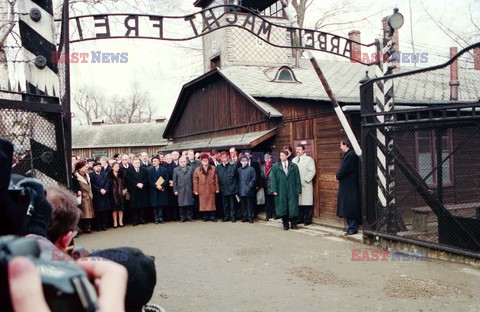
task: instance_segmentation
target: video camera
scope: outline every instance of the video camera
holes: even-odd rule
[[[46,200],[43,187],[40,183],[30,180],[25,183],[12,183],[11,178],[11,171],[13,151],[13,147],[10,142],[0,139],[0,283],[0,310],[9,312],[13,310],[11,303],[8,279],[8,262],[17,256],[24,256],[30,259],[35,266],[41,278],[45,298],[50,309],[55,312],[60,311],[97,311],[97,298],[96,291],[83,270],[76,266],[74,262],[58,261],[52,261],[52,251],[41,251],[36,237],[23,237],[14,235],[25,235],[31,233],[31,229],[46,232],[51,212],[51,206]]]

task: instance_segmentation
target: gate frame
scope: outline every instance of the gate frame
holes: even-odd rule
[[[363,153],[362,156],[362,197],[363,239],[365,243],[372,243],[380,238],[419,246],[469,257],[480,259],[480,253],[471,252],[466,250],[432,243],[398,236],[370,229],[365,228],[365,226],[371,224],[372,213],[376,213],[375,202],[369,202],[368,191],[368,181],[376,181],[375,174],[367,170],[366,164],[375,161],[376,153],[376,149],[368,144],[368,128],[376,127],[380,124],[385,126],[405,125],[406,122],[398,121],[395,115],[421,111],[428,112],[454,110],[456,111],[462,108],[472,108],[474,113],[473,115],[461,117],[460,121],[476,120],[480,120],[480,102],[475,102],[460,104],[448,104],[420,109],[385,112],[375,112],[375,106],[373,86],[376,82],[386,79],[385,77],[378,77],[374,78],[367,78],[361,81],[360,90],[361,114],[362,123],[361,126],[361,141]],[[453,56],[447,62],[437,65],[388,75],[387,79],[391,79],[423,73],[444,68],[450,65],[466,52],[480,47],[480,41],[464,48]],[[433,121],[428,118],[421,119],[419,115],[417,122],[422,119],[425,122],[445,122],[447,116],[441,120]],[[383,123],[378,122],[378,116],[386,117]],[[454,117],[457,122],[459,117]],[[374,185],[376,191],[378,186]]]

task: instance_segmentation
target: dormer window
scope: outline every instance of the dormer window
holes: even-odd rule
[[[279,82],[291,82],[296,83],[300,82],[296,79],[294,72],[292,70],[292,69],[287,66],[282,66],[278,71],[274,80],[272,81]]]

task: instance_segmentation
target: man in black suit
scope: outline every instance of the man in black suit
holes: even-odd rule
[[[260,165],[260,160],[258,159],[254,159],[253,160],[251,151],[248,150],[244,152],[244,154],[248,159],[248,165],[254,169],[256,178],[255,184],[255,196],[256,194],[256,193],[262,186],[261,172]],[[256,195],[254,201],[254,215],[255,219],[258,212],[258,207],[256,199]]]
[[[136,158],[133,161],[133,168],[126,170],[126,178],[129,191],[130,195],[130,208],[132,212],[133,218],[133,225],[135,226],[140,223],[144,224],[146,223],[144,213],[145,208],[149,207],[148,186],[148,176],[147,169],[141,167],[141,163],[140,159]]]

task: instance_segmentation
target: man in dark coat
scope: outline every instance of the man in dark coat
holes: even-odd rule
[[[160,166],[160,160],[158,156],[154,156],[152,159],[152,166],[148,168],[149,193],[150,199],[150,206],[152,207],[154,215],[154,224],[164,223],[163,216],[163,207],[168,206],[168,196],[166,188],[167,188],[169,181],[168,169],[164,166]],[[164,180],[159,182],[160,177]]]
[[[174,194],[173,187],[173,172],[177,165],[173,161],[172,154],[165,154],[165,162],[164,166],[168,172],[169,182],[166,189],[167,194],[168,198],[168,203],[166,208],[165,215],[166,221],[178,221],[179,217],[178,204],[177,198]]]
[[[144,208],[149,207],[148,186],[148,174],[146,169],[141,167],[141,161],[136,157],[133,161],[133,168],[126,171],[127,172],[126,177],[130,195],[130,208],[132,212],[133,220],[134,227],[140,223],[144,224],[146,223],[144,213]]]
[[[339,182],[339,186],[337,206],[337,215],[338,217],[347,219],[348,228],[345,235],[353,235],[358,233],[359,224],[358,219],[361,215],[360,194],[358,181],[359,175],[359,170],[358,157],[353,150],[349,141],[345,140],[340,143],[340,148],[344,154],[340,168],[336,174],[336,178]]]
[[[246,150],[245,153],[244,153],[248,160],[248,166],[252,167],[254,169],[256,178],[255,186],[254,190],[255,192],[254,201],[253,199],[254,214],[256,218],[256,216],[258,212],[258,207],[256,199],[256,193],[261,187],[262,189],[262,184],[260,168],[260,160],[258,159],[253,159],[251,151]]]
[[[194,222],[193,217],[193,207],[194,203],[193,190],[193,172],[192,168],[186,165],[186,158],[182,156],[179,160],[179,166],[174,169],[173,174],[173,190],[175,195],[178,196],[178,204],[180,211],[180,221],[183,222],[187,221]]]
[[[284,230],[288,230],[289,226],[288,221],[290,220],[292,230],[293,229],[298,229],[296,222],[299,216],[298,195],[302,192],[299,170],[297,165],[288,160],[288,153],[285,149],[280,152],[280,161],[273,165],[270,180],[271,193],[275,196],[275,206],[276,216],[282,218]]]
[[[231,220],[234,224],[236,221],[236,216],[237,212],[236,205],[236,196],[235,196],[238,192],[238,173],[234,164],[229,163],[229,158],[227,152],[221,152],[221,164],[216,167],[222,200],[224,212],[224,217],[223,221],[225,222]]]
[[[107,213],[110,209],[110,202],[109,197],[110,185],[109,180],[106,173],[102,171],[102,167],[100,162],[95,162],[93,165],[93,171],[90,175],[90,179],[92,188],[93,198],[93,205],[95,216],[97,231],[105,231],[107,227]]]
[[[237,168],[238,174],[238,193],[241,199],[241,203],[242,215],[243,219],[242,222],[246,222],[253,223],[254,213],[254,201],[256,192],[255,189],[256,181],[256,177],[255,170],[250,166],[248,166],[248,156],[242,156],[240,160],[241,166],[240,168]]]
[[[266,216],[265,221],[269,221],[270,218],[275,218],[275,198],[272,194],[270,188],[270,175],[271,169],[273,165],[272,158],[270,154],[266,153],[264,157],[265,162],[261,166],[260,172],[261,174],[262,186],[264,190],[265,194],[265,208]]]
[[[186,162],[188,167],[189,166],[192,170],[193,173],[197,167],[201,166],[201,162],[199,160],[195,159],[195,154],[194,150],[188,150],[186,154],[187,154]],[[194,195],[194,209],[193,213],[195,218],[200,218],[199,205],[199,200],[198,195]]]

